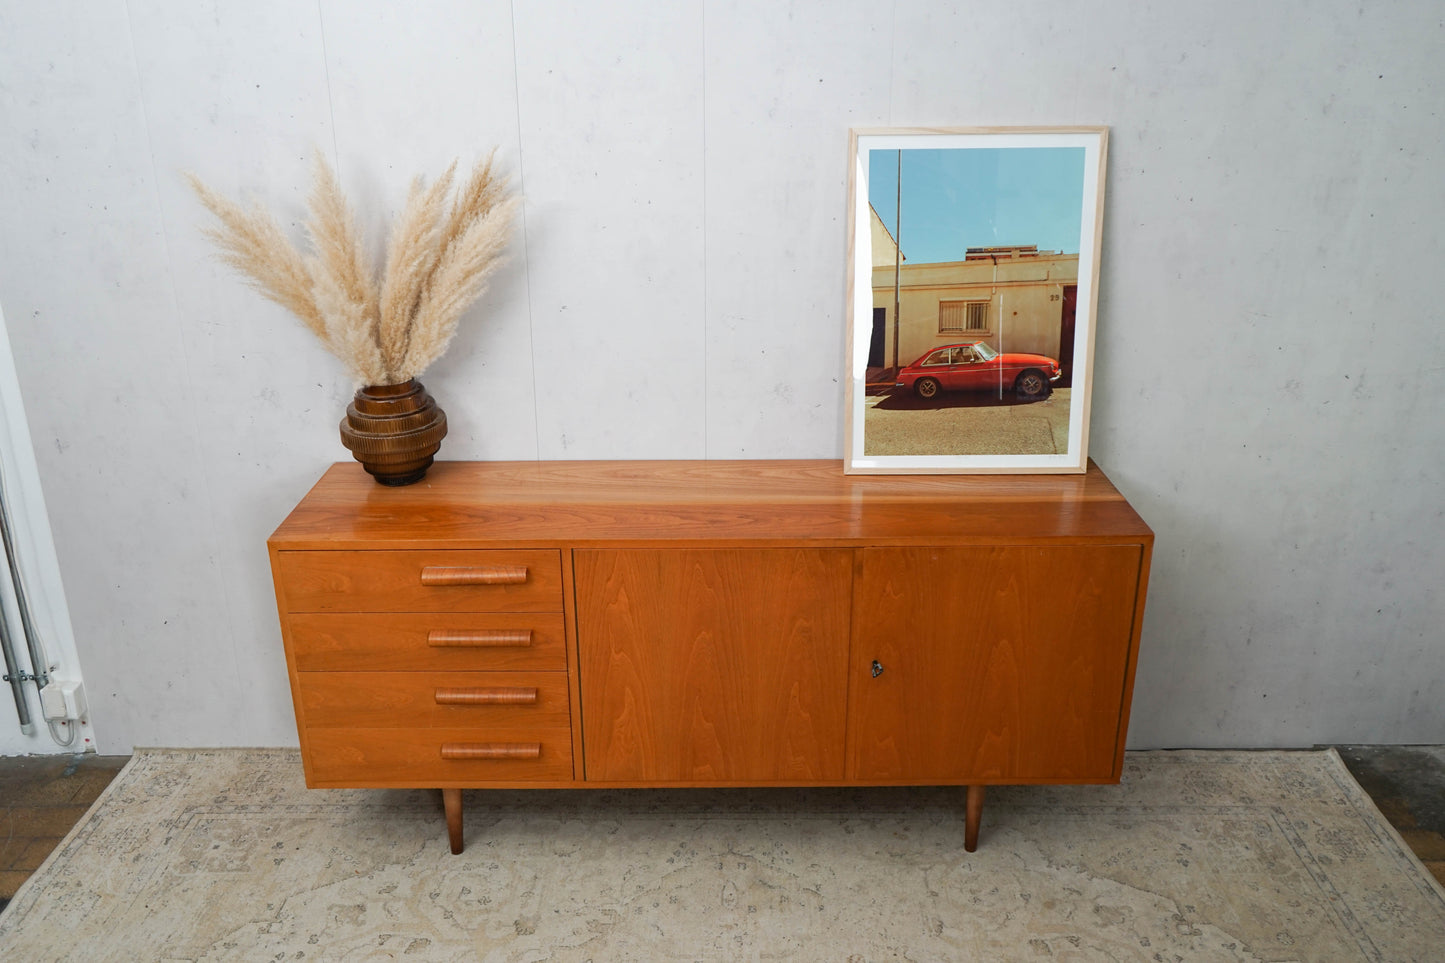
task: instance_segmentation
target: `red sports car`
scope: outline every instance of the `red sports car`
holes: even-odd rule
[[[1024,353],[998,353],[983,341],[938,347],[899,371],[895,387],[911,388],[923,399],[933,399],[940,390],[1012,390],[1020,400],[1033,400],[1046,396],[1061,374],[1058,361],[1041,355]]]

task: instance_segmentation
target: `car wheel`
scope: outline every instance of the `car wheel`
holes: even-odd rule
[[[1047,378],[1040,372],[1036,370],[1027,370],[1019,375],[1015,383],[1015,393],[1019,398],[1032,400],[1043,397],[1048,393],[1049,385]]]
[[[918,395],[925,399],[932,399],[938,394],[940,387],[939,383],[936,379],[930,378],[922,378],[915,383],[915,390]]]

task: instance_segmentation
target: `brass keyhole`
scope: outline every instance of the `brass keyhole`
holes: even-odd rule
[[[884,670],[884,668],[880,662],[876,659],[871,662],[871,671],[872,677],[876,678],[882,674]]]

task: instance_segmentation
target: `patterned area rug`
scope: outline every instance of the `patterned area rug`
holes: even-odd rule
[[[467,793],[467,849],[460,857],[448,853],[438,792],[305,790],[296,752],[283,750],[141,751],[0,917],[0,958],[8,960],[482,960],[486,961],[737,960],[1301,960],[1438,961],[1445,957],[1445,894],[1401,843],[1332,752],[1158,752],[1129,754],[1122,786],[1001,788],[989,791],[978,852],[964,854],[961,789]]]

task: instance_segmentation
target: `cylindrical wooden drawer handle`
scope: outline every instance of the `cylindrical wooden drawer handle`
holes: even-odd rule
[[[437,687],[435,691],[435,702],[439,705],[473,706],[478,705],[535,705],[538,698],[538,690],[534,687]]]
[[[489,566],[425,566],[421,572],[422,585],[433,586],[482,585],[514,585],[527,583],[529,569],[524,565],[493,565]]]
[[[505,629],[501,630],[432,630],[428,633],[427,644],[432,647],[528,647],[532,645],[533,631],[529,629],[514,630]]]
[[[451,760],[499,760],[536,759],[540,757],[541,745],[537,743],[522,744],[516,743],[446,743],[440,747],[441,758]]]

